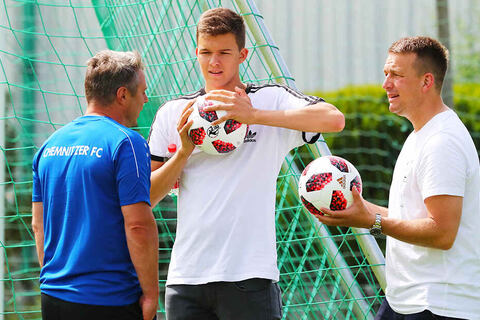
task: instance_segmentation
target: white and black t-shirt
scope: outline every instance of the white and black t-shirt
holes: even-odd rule
[[[184,169],[180,178],[176,238],[173,248],[168,275],[167,285],[180,284],[201,284],[219,281],[237,281],[257,277],[278,281],[279,273],[277,266],[275,220],[276,180],[285,157],[291,149],[305,144],[305,134],[299,131],[282,128],[259,125],[250,125],[244,143],[228,155],[216,156],[207,154],[195,149]],[[189,101],[205,94],[203,89],[195,93],[165,103],[158,111],[151,128],[149,139],[152,160],[164,161],[167,154],[167,146],[172,143],[180,145],[180,138],[176,128],[180,114]],[[248,84],[246,91],[254,108],[266,110],[282,110],[300,108],[322,101],[320,98],[304,95],[288,87],[279,85],[267,85],[259,86]],[[319,133],[307,142],[311,143],[318,139]]]

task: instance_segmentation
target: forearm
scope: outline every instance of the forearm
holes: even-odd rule
[[[382,222],[382,228],[385,234],[409,243],[439,249],[448,250],[453,246],[459,228],[463,204],[463,197],[446,195],[439,195],[426,198],[424,201],[427,213],[425,218],[409,220],[400,220],[389,217],[384,218]]]
[[[370,213],[374,214],[378,213],[382,215],[382,220],[381,224],[382,228],[382,233],[401,241],[416,245],[441,249],[448,249],[448,245],[445,240],[445,232],[432,218],[428,218],[411,220],[402,220],[390,218],[388,216],[388,209],[374,204],[367,201],[365,201],[365,205]]]
[[[257,124],[287,128],[307,132],[338,132],[344,129],[345,121],[343,114],[336,108],[333,105],[323,102],[303,108],[284,110],[265,110],[255,109],[253,122]]]
[[[447,250],[451,247],[452,243],[445,235],[444,231],[433,219],[429,218],[410,220],[405,220],[393,219],[385,216],[382,220],[382,233],[401,241],[416,245],[432,248]]]
[[[427,198],[425,201],[427,212],[427,217],[418,219],[409,220],[397,219],[389,216],[388,209],[363,200],[354,187],[352,191],[354,200],[352,206],[342,211],[333,211],[326,208],[322,209],[325,215],[318,215],[317,218],[320,222],[334,226],[345,226],[363,228],[371,228],[375,221],[375,216],[378,212],[382,215],[381,224],[382,233],[386,235],[407,243],[433,248],[448,250],[454,243],[459,226],[462,207],[462,197],[448,196],[436,196]]]
[[[40,233],[34,232],[36,248],[37,256],[40,267],[41,268],[43,267],[44,251],[44,240],[43,231]]]
[[[35,233],[35,237],[36,249],[38,259],[40,267],[41,268],[43,267],[44,251],[44,241],[43,232],[40,234]]]
[[[373,215],[378,213],[382,215],[382,218],[388,216],[388,208],[380,206],[365,200],[364,202],[369,212]]]
[[[159,168],[155,170],[151,173],[151,182],[150,199],[152,208],[156,206],[171,189],[179,177],[188,159],[189,154],[185,154],[180,151],[175,153],[173,157],[166,162]]]
[[[32,229],[34,234],[37,256],[41,269],[43,267],[44,251],[44,235],[43,212],[43,204],[40,202],[34,202],[32,205]]]
[[[126,233],[127,243],[131,259],[136,271],[143,293],[143,295],[154,299],[158,299],[158,233],[154,219],[152,214],[151,220],[149,223],[137,224],[133,224],[129,226],[125,225]]]

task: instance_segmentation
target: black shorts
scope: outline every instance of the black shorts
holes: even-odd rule
[[[138,302],[129,305],[121,306],[105,306],[82,304],[65,301],[42,293],[41,296],[41,300],[42,320],[107,320],[112,319],[119,320],[142,320],[143,318],[142,311]]]
[[[236,282],[215,282],[198,285],[171,285],[166,287],[166,316],[167,320],[256,320],[273,320],[282,318],[281,294],[278,284],[266,279],[254,278]]]

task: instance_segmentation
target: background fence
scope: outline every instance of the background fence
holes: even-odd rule
[[[478,2],[466,0],[446,1],[388,1],[257,0],[258,12],[253,1],[173,0],[102,1],[60,0],[3,0],[0,4],[0,253],[1,299],[0,319],[40,319],[38,277],[39,272],[31,229],[31,162],[34,153],[51,133],[85,112],[83,83],[86,60],[101,49],[138,50],[145,59],[149,101],[139,119],[139,132],[146,136],[155,111],[164,101],[195,90],[203,84],[194,56],[195,24],[201,12],[210,7],[227,6],[243,14],[249,26],[247,45],[251,54],[240,70],[243,80],[256,83],[281,82],[296,85],[304,91],[315,92],[337,105],[347,116],[347,129],[340,134],[325,136],[332,151],[352,161],[363,176],[366,198],[385,205],[394,161],[410,128],[407,122],[388,113],[386,98],[379,84],[383,78],[382,69],[389,44],[401,36],[416,34],[437,35],[438,26],[446,21],[436,16],[437,4],[442,2],[449,12],[455,83],[463,84],[454,89],[456,106],[478,144],[479,104],[478,74],[480,70],[478,36]],[[286,160],[277,182],[277,245],[285,319],[369,319],[379,306],[383,293],[374,271],[380,265],[370,262],[356,240],[366,238],[362,231],[345,228],[327,228],[320,226],[302,209],[296,193],[296,182],[299,173],[308,162],[319,155],[318,149],[303,147],[293,151]],[[171,248],[175,235],[175,199],[167,198],[154,210],[160,232],[160,283],[163,291]],[[161,319],[164,311],[162,296],[159,313]],[[367,87],[350,87],[366,83],[375,84]]]

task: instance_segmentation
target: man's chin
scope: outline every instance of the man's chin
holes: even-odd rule
[[[389,110],[390,112],[395,114],[399,114],[399,110],[398,106],[394,105],[396,104],[391,104],[390,102],[389,106]]]
[[[212,79],[209,81],[209,85],[212,89],[213,90],[220,90],[224,88],[225,86],[225,85],[224,81],[218,81],[218,79]]]

